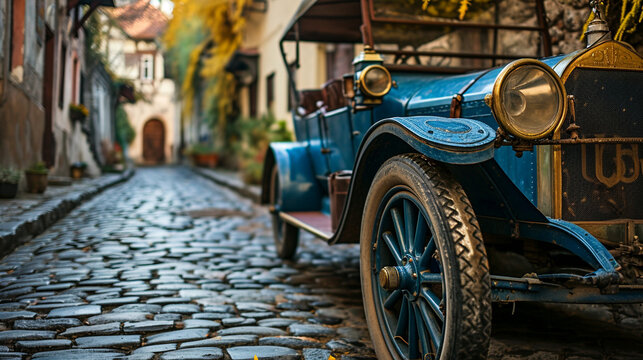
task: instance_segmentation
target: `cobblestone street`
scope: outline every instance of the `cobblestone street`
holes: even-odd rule
[[[359,248],[355,245],[326,246],[322,241],[304,236],[295,262],[283,262],[275,256],[269,218],[266,210],[237,195],[202,178],[184,167],[140,168],[130,181],[107,190],[80,206],[47,230],[0,261],[0,359],[254,359],[288,359],[327,360],[331,354],[338,359],[375,359],[363,315],[359,276]],[[627,313],[637,308],[586,307],[582,313],[575,308],[518,305],[494,308],[494,332],[489,359],[572,360],[595,359],[641,359],[643,355],[643,322]]]

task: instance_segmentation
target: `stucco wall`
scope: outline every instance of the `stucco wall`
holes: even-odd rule
[[[258,50],[259,54],[258,88],[257,95],[257,111],[259,115],[264,114],[268,111],[266,98],[267,94],[267,76],[274,73],[274,102],[272,110],[277,119],[287,120],[290,125],[292,118],[288,106],[288,74],[279,49],[279,42],[290,20],[295,13],[297,8],[292,2],[284,0],[269,1],[267,13],[249,13],[242,47],[249,49],[253,48]],[[300,43],[300,68],[296,74],[296,82],[299,89],[319,88],[326,81],[325,44],[305,43]],[[295,60],[295,46],[291,43],[286,43],[285,47],[289,63]],[[247,113],[247,106],[241,109]]]

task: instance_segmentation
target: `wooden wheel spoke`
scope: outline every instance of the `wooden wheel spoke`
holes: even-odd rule
[[[435,353],[437,354],[440,348],[442,340],[442,331],[440,326],[435,320],[435,318],[431,315],[431,311],[425,303],[420,302],[420,306],[421,310],[420,313],[423,321],[428,330],[433,348]]]
[[[395,261],[398,266],[402,266],[402,258],[400,254],[400,250],[391,233],[390,232],[386,232],[382,234],[382,238],[387,245]]]
[[[411,303],[408,309],[409,313],[408,328],[408,355],[409,359],[417,359],[419,355],[418,342],[419,344],[419,338],[415,304]]]
[[[408,325],[408,299],[403,299],[394,336],[396,337],[400,337],[404,339],[407,335]]]
[[[414,204],[408,200],[403,200],[403,208],[405,231],[405,239],[407,243],[407,249],[412,250],[414,249],[414,245],[416,221],[415,222],[416,216],[416,212]]]
[[[414,304],[415,312],[415,316],[417,327],[419,340],[420,350],[421,359],[425,359],[427,355],[431,353],[431,348],[428,341],[429,331],[426,326],[423,320],[422,321],[421,309],[418,304]]]
[[[421,296],[426,302],[432,311],[438,318],[442,323],[444,320],[444,316],[440,307],[440,300],[431,290],[425,289],[421,289]]]
[[[435,252],[436,248],[435,240],[433,236],[432,236],[427,245],[420,259],[419,265],[423,268],[427,268],[429,265],[434,252]]]
[[[401,290],[394,290],[386,299],[384,303],[384,307],[389,310],[393,310],[392,309],[399,299],[402,294]]]
[[[421,275],[421,280],[422,284],[441,284],[442,282],[442,276],[440,273],[422,272]]]
[[[416,225],[414,235],[414,242],[413,247],[416,254],[422,254],[424,250],[425,242],[428,231],[428,225],[424,217],[421,213],[418,213]]]
[[[406,240],[404,234],[404,230],[403,226],[404,222],[402,215],[397,208],[392,208],[390,211],[393,222],[398,243],[399,243],[402,254],[404,254],[407,252],[406,245]]]

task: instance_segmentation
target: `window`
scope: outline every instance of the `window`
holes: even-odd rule
[[[256,79],[248,86],[249,106],[249,114],[252,118],[257,116],[257,81]]]
[[[141,80],[153,80],[154,78],[154,56],[151,54],[144,54],[142,55],[141,56]]]
[[[274,82],[275,74],[274,72],[267,76],[266,83],[266,104],[268,112],[273,110],[274,96]]]

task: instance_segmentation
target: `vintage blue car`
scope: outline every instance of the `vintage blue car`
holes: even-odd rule
[[[438,18],[422,10],[420,1],[371,0],[304,0],[282,39],[282,54],[285,42],[364,43],[363,51],[353,60],[354,73],[326,83],[322,89],[295,91],[297,108],[294,114],[295,142],[271,143],[264,165],[262,202],[270,206],[277,252],[283,259],[294,256],[301,229],[331,243],[359,243],[362,290],[366,317],[377,356],[381,359],[485,359],[491,337],[491,303],[529,301],[565,303],[643,303],[643,157],[639,147],[643,142],[643,59],[630,45],[612,40],[598,4],[592,8],[596,15],[587,30],[588,47],[566,55],[552,56],[542,0],[534,0],[534,22],[503,23],[497,12],[504,1],[494,2],[467,21]],[[525,55],[503,43],[513,31],[528,44],[516,48],[534,53]]]

